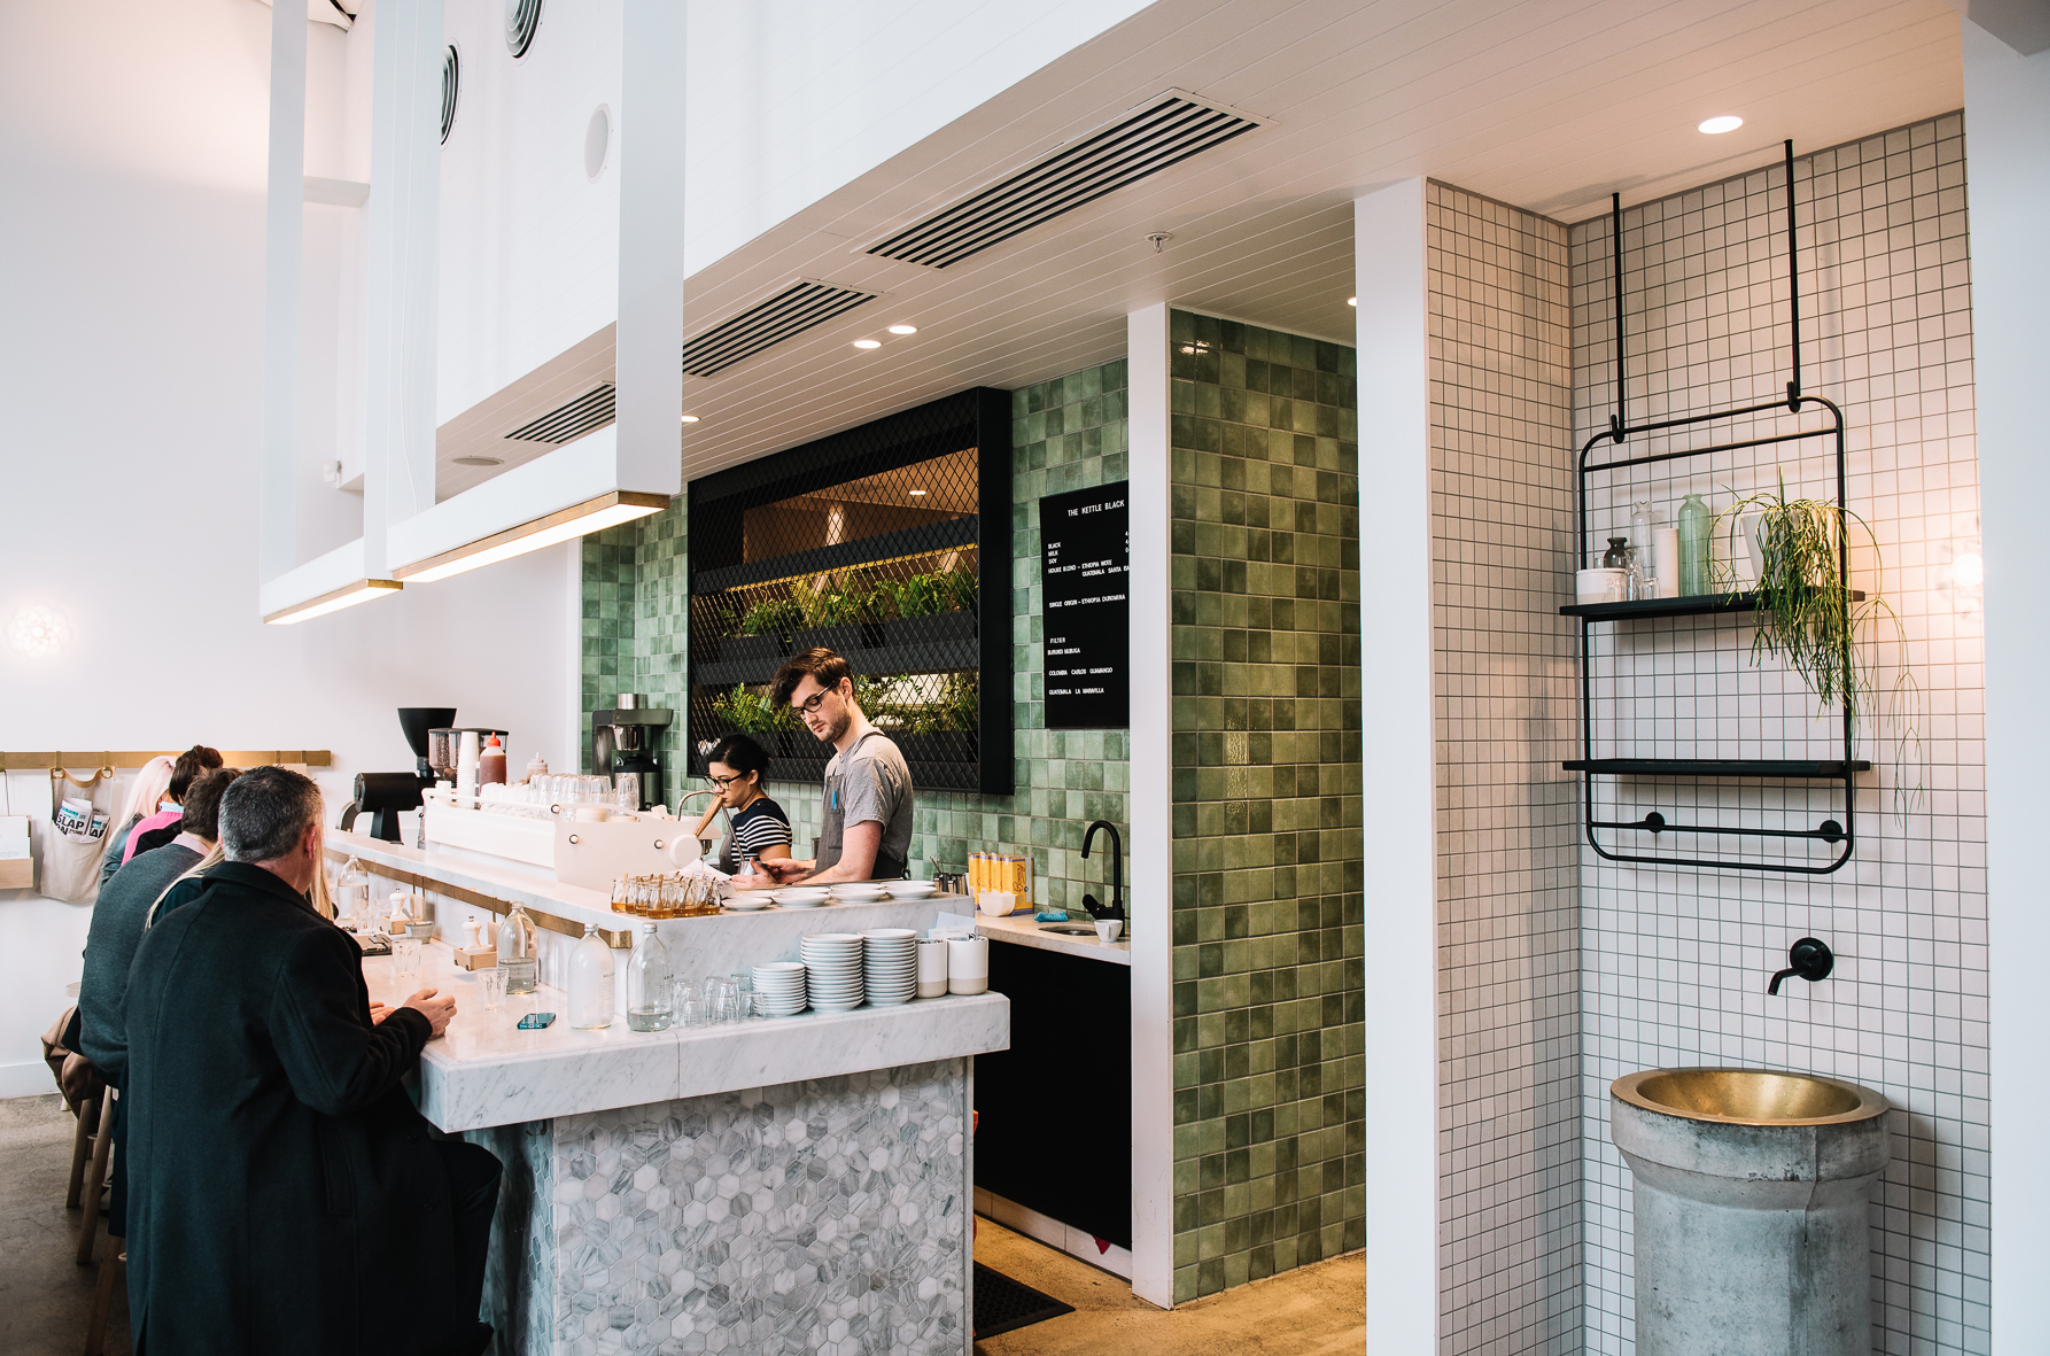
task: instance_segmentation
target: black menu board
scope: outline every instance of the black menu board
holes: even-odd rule
[[[1042,651],[1045,727],[1051,729],[1127,728],[1129,724],[1129,562],[1127,482],[1042,497],[1039,512],[1042,547],[1043,638]]]

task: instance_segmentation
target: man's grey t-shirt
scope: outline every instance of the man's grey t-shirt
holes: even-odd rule
[[[908,766],[893,740],[872,730],[847,751],[835,753],[825,771],[825,812],[817,869],[823,871],[837,864],[842,855],[845,825],[875,821],[883,826],[873,877],[879,879],[899,878],[905,869],[912,834],[913,796]]]

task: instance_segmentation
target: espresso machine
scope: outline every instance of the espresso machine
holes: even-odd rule
[[[416,768],[410,772],[361,772],[354,778],[352,802],[343,810],[340,826],[344,831],[352,830],[360,813],[371,814],[370,835],[391,842],[401,842],[397,815],[402,812],[420,810],[423,791],[434,786],[438,772],[430,761],[430,732],[453,722],[456,708],[398,708],[398,714],[404,735],[416,758]]]
[[[664,781],[660,759],[662,731],[674,722],[673,710],[645,707],[637,694],[619,694],[614,708],[592,712],[593,749],[591,766],[594,774],[613,777],[616,785],[621,774],[636,774],[639,781],[638,809],[646,809],[665,802]]]

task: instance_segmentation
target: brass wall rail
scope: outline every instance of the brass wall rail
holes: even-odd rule
[[[0,753],[0,768],[9,771],[60,768],[110,767],[117,769],[140,768],[157,756],[177,758],[185,749],[150,751],[94,751],[86,748],[68,751],[30,752],[10,751]],[[231,767],[253,767],[271,764],[294,764],[312,767],[330,767],[333,761],[331,750],[283,750],[221,751],[224,764]]]

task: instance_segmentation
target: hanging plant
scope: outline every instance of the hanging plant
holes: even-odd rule
[[[1711,535],[1728,532],[1731,560],[1739,551],[1738,534],[1751,514],[1749,549],[1760,574],[1751,592],[1755,613],[1752,662],[1755,667],[1769,656],[1794,670],[1824,707],[1840,705],[1848,712],[1854,734],[1860,719],[1877,718],[1892,729],[1897,763],[1904,765],[1920,745],[1912,717],[1919,704],[1919,687],[1905,662],[1897,666],[1881,710],[1876,642],[1858,639],[1885,623],[1905,659],[1906,631],[1881,589],[1884,566],[1875,534],[1861,517],[1830,501],[1786,497],[1783,470],[1777,488],[1742,497],[1717,514]],[[1872,585],[1863,599],[1856,599],[1844,570],[1853,524],[1871,550],[1876,564]],[[1732,602],[1742,595],[1744,587],[1727,559],[1712,562],[1715,588]],[[1919,777],[1911,795],[1920,795]]]

